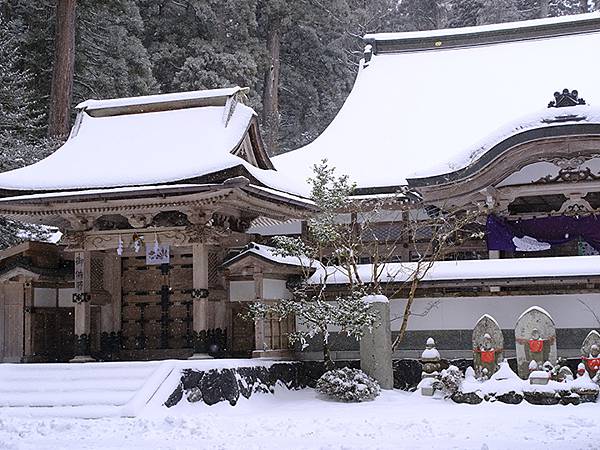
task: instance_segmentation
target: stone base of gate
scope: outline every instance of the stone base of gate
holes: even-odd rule
[[[76,356],[70,360],[69,359],[69,363],[79,363],[96,362],[96,359],[92,358],[91,356],[85,355],[78,355],[80,356]]]
[[[280,349],[276,350],[254,350],[252,353],[252,358],[260,358],[282,360],[290,360],[294,359],[292,352],[288,349]]]
[[[186,360],[193,354],[192,348],[187,349],[155,349],[133,350],[121,350],[118,355],[118,359],[122,361],[151,361],[175,359]]]
[[[191,360],[196,360],[213,359],[213,357],[206,353],[194,353],[194,354],[186,359]]]

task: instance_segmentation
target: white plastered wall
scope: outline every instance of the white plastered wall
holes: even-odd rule
[[[600,293],[596,294],[576,294],[554,295],[473,297],[441,298],[417,298],[414,302],[408,328],[410,330],[443,330],[472,329],[483,314],[489,314],[495,318],[502,329],[513,329],[518,318],[525,310],[532,306],[539,306],[545,309],[553,318],[557,328],[600,328],[598,317],[600,317]],[[406,300],[395,299],[391,300],[391,318],[402,316]],[[401,319],[392,321],[392,330],[397,331],[400,327]]]
[[[265,300],[271,300],[288,299],[292,298],[291,292],[287,289],[285,280],[264,278],[262,289],[263,294],[262,298]],[[253,281],[231,281],[229,285],[229,301],[253,301],[256,299],[255,282]]]

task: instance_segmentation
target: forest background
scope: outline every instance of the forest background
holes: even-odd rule
[[[588,0],[0,0],[0,172],[32,163],[50,154],[67,137],[73,118],[73,105],[88,98],[100,99],[223,87],[238,85],[250,87],[249,102],[261,118],[261,127],[269,153],[273,155],[301,147],[316,138],[332,120],[351,90],[364,46],[361,37],[368,32],[408,31],[460,27],[589,12],[600,9],[600,2]],[[0,247],[14,243],[16,238],[12,225],[0,217],[0,231],[5,227],[8,233],[0,233]]]

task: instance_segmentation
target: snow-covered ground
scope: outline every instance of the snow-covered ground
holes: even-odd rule
[[[0,410],[0,449],[244,449],[392,449],[546,449],[550,448],[573,449],[600,449],[600,404],[584,404],[577,406],[534,406],[529,404],[511,405],[485,402],[479,405],[458,405],[450,401],[425,397],[401,391],[385,392],[375,401],[361,404],[344,404],[320,399],[313,390],[291,391],[280,389],[274,395],[256,394],[249,400],[241,399],[236,408],[223,403],[208,407],[202,403],[182,403],[170,409],[155,404],[141,416],[133,419],[114,418],[87,420],[80,419],[11,417],[6,410]]]

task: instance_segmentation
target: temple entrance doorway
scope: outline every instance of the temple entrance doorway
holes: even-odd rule
[[[35,308],[32,318],[33,346],[33,356],[35,360],[47,362],[68,362],[74,355],[74,308],[57,307],[55,308]]]
[[[193,278],[192,267],[193,255],[191,249],[183,248],[172,248],[169,264],[147,265],[145,256],[122,257],[122,346],[125,356],[134,356],[141,359],[184,356],[193,348],[193,311],[192,296]]]

